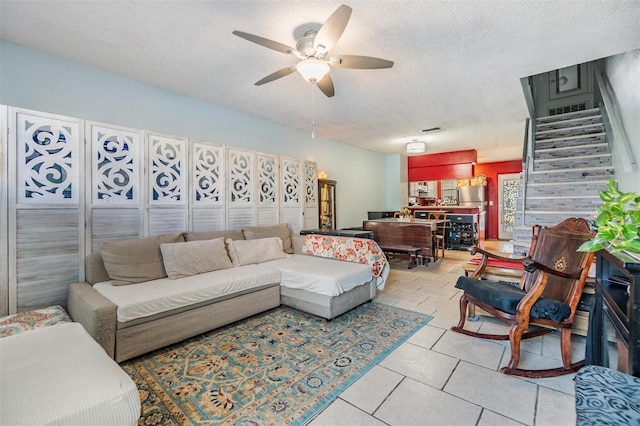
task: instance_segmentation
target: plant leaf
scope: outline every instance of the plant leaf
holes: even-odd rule
[[[580,252],[594,252],[602,249],[603,248],[602,244],[593,240],[588,240],[583,243],[578,247],[577,251]]]

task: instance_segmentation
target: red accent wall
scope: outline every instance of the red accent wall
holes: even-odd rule
[[[445,153],[421,155],[408,157],[408,181],[424,181],[448,179],[454,179],[471,178],[474,174],[474,166],[477,160],[477,154],[476,150],[465,150]]]
[[[408,157],[408,178],[409,182],[450,179],[460,179],[471,178],[481,173],[487,176],[487,190],[488,204],[494,204],[487,206],[486,225],[486,239],[498,239],[498,174],[519,173],[523,170],[521,161],[517,160],[489,163],[477,164],[477,150],[465,150],[445,153],[420,155]]]
[[[493,205],[487,206],[486,227],[486,238],[491,239],[498,239],[498,233],[499,220],[498,209],[498,174],[519,173],[522,171],[522,164],[520,160],[507,161],[490,163],[477,164],[475,167],[475,175],[484,174],[487,178],[487,194],[489,205],[493,200]]]

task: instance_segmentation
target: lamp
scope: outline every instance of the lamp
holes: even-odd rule
[[[313,84],[319,81],[329,72],[330,68],[329,64],[326,62],[313,57],[309,57],[299,62],[296,66],[297,71],[301,74],[304,79]]]
[[[417,141],[413,141],[406,144],[406,153],[409,154],[420,154],[425,152],[426,147],[425,142]]]

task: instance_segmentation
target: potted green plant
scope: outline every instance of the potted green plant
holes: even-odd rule
[[[619,190],[614,180],[608,180],[606,191],[600,191],[600,197],[604,203],[597,210],[595,225],[597,232],[594,238],[584,243],[579,247],[577,251],[597,251],[604,248],[611,252],[625,251],[634,257],[640,259],[640,194],[632,192],[623,192]]]

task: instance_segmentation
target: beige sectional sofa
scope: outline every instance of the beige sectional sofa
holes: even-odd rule
[[[218,232],[192,232],[162,235],[134,240],[105,242],[101,245],[100,252],[87,257],[86,282],[72,284],[69,290],[68,311],[74,321],[80,322],[111,357],[120,362],[284,304],[329,319],[373,298],[376,290],[376,280],[369,265],[302,254],[303,236],[291,236],[287,224]]]

